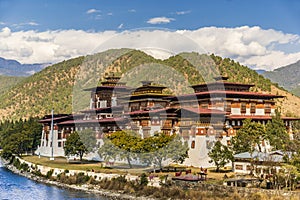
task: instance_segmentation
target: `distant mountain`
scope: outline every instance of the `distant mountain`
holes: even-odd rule
[[[278,83],[278,85],[295,94],[299,96],[300,96],[300,59],[299,61],[293,64],[288,65],[283,67],[278,68],[273,71],[267,71],[264,73],[263,74],[264,77],[269,78],[272,82],[277,83]]]
[[[259,74],[263,74],[267,71],[266,70],[260,69],[256,69],[258,70],[254,70]]]
[[[22,64],[15,60],[11,60],[5,59],[0,57],[0,75],[11,76],[30,76],[35,73],[40,71],[50,64]]]
[[[233,60],[213,55],[201,55],[197,53],[182,53],[164,60],[156,59],[141,51],[126,49],[118,49],[116,50],[110,50],[92,55],[67,60],[48,67],[37,73],[24,79],[9,90],[0,95],[0,119],[12,119],[27,118],[30,116],[42,116],[50,113],[52,108],[58,113],[69,113],[76,112],[72,106],[78,105],[79,110],[87,107],[90,101],[90,92],[83,91],[84,89],[93,87],[106,75],[113,72],[116,75],[123,75],[121,81],[132,87],[139,85],[141,80],[152,80],[156,83],[162,84],[169,87],[173,93],[177,94],[189,92],[190,87],[187,87],[186,83],[193,84],[198,84],[204,81],[212,81],[215,76],[219,74],[224,74],[228,76],[230,82],[253,83],[257,85],[251,90],[287,96],[285,98],[276,100],[277,106],[281,107],[281,112],[284,114],[291,113],[297,115],[297,111],[300,110],[300,98],[289,93],[279,88],[269,80],[260,75],[246,66],[241,65]],[[78,100],[73,96],[79,96]],[[212,64],[217,67],[211,68]],[[195,66],[199,68],[195,71]]]

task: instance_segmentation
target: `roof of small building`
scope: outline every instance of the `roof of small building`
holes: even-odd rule
[[[279,151],[263,152],[254,151],[252,154],[249,152],[245,152],[237,154],[234,155],[234,158],[237,159],[242,160],[246,160],[255,159],[256,161],[269,162],[284,162],[284,160],[283,158],[285,154],[281,151],[277,150]],[[290,156],[292,154],[289,152],[286,154]]]

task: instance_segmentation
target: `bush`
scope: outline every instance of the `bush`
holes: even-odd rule
[[[16,159],[13,159],[13,166],[14,166],[18,169],[20,169],[20,164],[21,164],[18,158],[14,158]]]
[[[46,175],[46,178],[49,179],[51,178],[54,171],[53,169],[52,169],[48,171]]]
[[[146,186],[148,183],[148,179],[146,174],[144,173],[143,173],[140,178],[140,185]]]
[[[113,180],[121,183],[127,183],[127,178],[126,180],[125,176],[120,176],[116,178],[113,178]]]
[[[81,172],[77,174],[76,177],[77,181],[75,182],[78,184],[83,184],[87,182],[87,180],[88,182],[90,178],[87,174],[86,176],[83,172]]]
[[[21,163],[20,165],[20,169],[26,172],[30,171],[29,170],[29,165],[26,163]]]
[[[249,200],[265,200],[269,199],[266,195],[260,192],[256,192],[258,193],[254,193],[250,196]]]

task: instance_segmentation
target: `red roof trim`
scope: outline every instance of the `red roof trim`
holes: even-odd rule
[[[224,115],[227,113],[225,112],[220,110],[214,109],[208,109],[200,108],[188,107],[184,107],[180,109],[182,109],[185,110],[199,114],[215,114]]]
[[[163,109],[148,110],[134,111],[126,113],[124,113],[130,115],[139,114],[154,113],[165,111],[169,109],[170,108],[161,108]]]
[[[249,115],[230,115],[226,117],[229,119],[272,119],[272,117],[270,116],[265,116]]]
[[[204,86],[208,86],[209,88],[209,85],[232,85],[243,86],[247,86],[252,87],[256,85],[254,84],[239,83],[231,82],[213,82],[209,83],[206,83],[194,85],[190,86],[194,88],[195,87]]]
[[[111,110],[119,108],[123,108],[123,106],[115,106],[111,107],[97,108],[90,109],[79,111],[83,113],[90,112],[94,112],[103,110],[107,110],[111,109]]]
[[[262,115],[230,115],[226,117],[229,119],[264,119],[268,120],[272,119],[272,116]],[[300,120],[300,118],[290,117],[281,117],[282,120]]]
[[[87,120],[70,120],[59,123],[60,125],[67,124],[73,124],[88,123],[98,123],[113,122],[123,121],[126,119],[124,118],[104,118],[106,119],[101,119],[97,120],[99,119]]]
[[[285,97],[280,95],[266,94],[255,92],[251,92],[233,91],[215,90],[211,90],[213,91],[208,91],[195,93],[183,95],[177,96],[177,98],[180,97],[196,96],[205,95],[223,94],[225,95],[229,94],[242,95],[254,96],[263,97],[282,98]]]

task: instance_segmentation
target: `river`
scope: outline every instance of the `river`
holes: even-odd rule
[[[107,198],[99,196],[95,194],[92,194],[79,191],[63,189],[55,186],[51,186],[33,181],[24,177],[15,174],[11,172],[2,166],[1,161],[0,162],[0,200],[7,200],[5,199],[14,200],[51,200],[76,199],[80,200],[91,199],[108,200]]]

